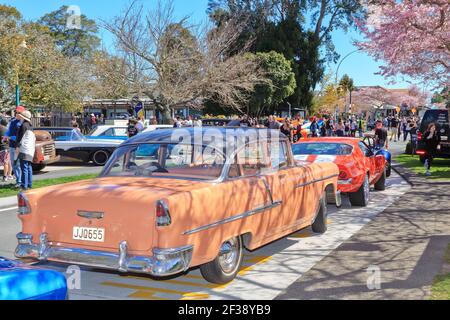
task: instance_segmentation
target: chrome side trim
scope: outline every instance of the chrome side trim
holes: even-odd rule
[[[331,179],[340,176],[336,174],[330,176],[318,179],[313,180],[309,182],[304,183],[296,185],[297,190],[299,188],[300,188],[313,184]]]
[[[272,203],[273,204],[263,206],[246,212],[242,214],[218,221],[214,223],[203,226],[189,231],[184,232],[183,235],[190,235],[206,230],[225,224],[233,222],[242,219],[261,213],[270,209],[272,209],[281,205],[282,205],[282,201],[276,201]]]

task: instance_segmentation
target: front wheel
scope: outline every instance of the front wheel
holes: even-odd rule
[[[369,204],[370,192],[369,176],[367,175],[366,175],[363,183],[357,192],[353,193],[350,193],[349,196],[350,202],[352,206],[356,206],[365,207]]]
[[[241,237],[236,237],[224,242],[221,246],[218,256],[212,261],[201,266],[200,269],[202,276],[209,282],[217,284],[225,284],[232,281],[237,275],[241,266],[243,257],[243,243]]]

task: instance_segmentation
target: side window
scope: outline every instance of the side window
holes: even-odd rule
[[[127,136],[127,129],[125,128],[115,128],[114,131],[113,136]]]
[[[270,153],[271,163],[272,169],[277,170],[282,169],[288,167],[289,164],[288,159],[288,149],[285,141],[280,141],[272,143],[268,146],[270,147]]]
[[[234,178],[242,176],[252,176],[260,174],[270,169],[270,160],[267,155],[266,149],[266,145],[261,143],[255,144],[248,144],[239,152],[235,158],[235,162],[231,165],[229,173],[229,178]]]
[[[115,135],[113,133],[113,129],[111,128],[107,130],[101,134],[99,135],[102,136],[111,136]]]
[[[369,148],[362,142],[360,142],[359,145],[360,150],[361,150],[366,157],[369,157],[373,155],[373,154]]]

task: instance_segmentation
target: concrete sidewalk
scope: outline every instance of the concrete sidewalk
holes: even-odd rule
[[[412,189],[397,202],[379,215],[369,224],[300,278],[276,299],[424,299],[428,298],[433,280],[443,267],[443,256],[450,239],[450,182],[431,182],[401,167],[395,166],[395,170],[412,184]],[[367,284],[380,275],[381,289],[370,290]],[[375,274],[368,270],[376,270]]]

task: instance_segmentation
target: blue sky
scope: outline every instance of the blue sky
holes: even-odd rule
[[[127,0],[24,0],[0,0],[0,3],[16,7],[23,15],[25,19],[31,20],[35,20],[47,13],[55,10],[64,5],[76,5],[80,7],[82,13],[91,18],[99,20],[108,20],[119,14],[124,7],[131,2]],[[410,85],[406,82],[398,78],[396,84],[391,84],[381,76],[375,74],[378,70],[379,63],[374,61],[371,57],[362,52],[356,52],[347,58],[342,64],[339,71],[339,78],[346,73],[353,78],[357,86],[375,85],[379,85],[391,88],[403,88]],[[194,22],[201,22],[207,20],[206,11],[208,0],[174,0],[175,14],[181,17],[189,14]],[[362,37],[355,31],[348,33],[341,31],[336,31],[333,35],[333,39],[338,53],[343,57],[356,49],[352,44],[353,40]],[[112,45],[112,36],[106,31],[102,30],[99,35],[103,40],[103,44],[109,49]],[[153,7],[157,2],[157,0],[142,0],[146,7]],[[331,65],[328,69],[335,72],[337,65]]]

